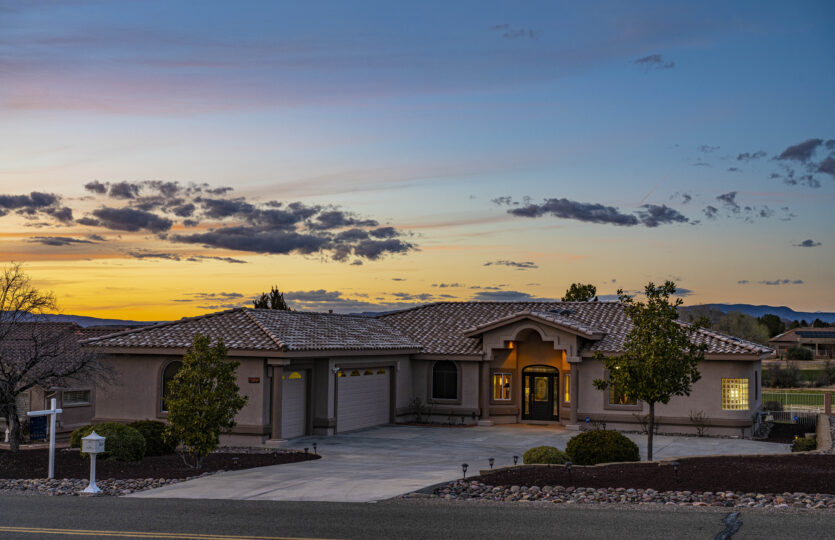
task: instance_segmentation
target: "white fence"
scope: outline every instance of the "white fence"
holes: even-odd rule
[[[786,414],[799,413],[812,413],[817,414],[825,412],[825,394],[821,392],[781,392],[763,391],[762,396],[763,409],[767,410],[773,413],[778,411]]]

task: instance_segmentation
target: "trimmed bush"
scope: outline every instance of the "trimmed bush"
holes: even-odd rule
[[[145,440],[146,445],[145,450],[145,456],[159,456],[173,454],[176,449],[176,446],[165,441],[163,435],[166,425],[162,422],[151,420],[143,420],[130,423],[128,426],[134,428],[142,435]]]
[[[808,438],[804,437],[795,439],[792,446],[792,452],[802,452],[816,450],[817,448],[817,442],[815,437]]]
[[[604,430],[594,430],[578,434],[570,440],[566,447],[566,452],[572,462],[578,465],[592,465],[600,463],[640,461],[639,449],[636,444],[619,432]]]
[[[81,438],[88,435],[92,432],[92,425],[86,425],[73,430],[70,436],[70,446],[73,448],[81,448]]]
[[[564,452],[552,446],[538,446],[527,450],[523,455],[523,464],[564,464],[568,459],[568,455]]]
[[[81,447],[81,438],[88,435],[94,431],[99,435],[106,438],[105,443],[105,453],[99,454],[99,458],[120,461],[139,461],[144,457],[146,444],[144,438],[140,432],[133,428],[123,424],[115,423],[104,423],[76,429],[71,436],[71,446],[76,432],[80,432],[76,439],[78,443],[77,447]]]

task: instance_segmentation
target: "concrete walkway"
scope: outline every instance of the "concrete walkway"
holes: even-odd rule
[[[307,437],[291,440],[285,447],[302,449],[316,442],[323,459],[297,463],[222,473],[131,495],[137,497],[240,499],[350,502],[367,502],[385,499],[461,476],[461,463],[469,463],[468,474],[478,474],[479,469],[489,469],[488,458],[495,458],[494,467],[513,465],[513,455],[521,456],[525,450],[534,446],[551,445],[562,449],[575,432],[566,432],[562,427],[519,425],[457,428],[400,426],[389,425],[328,437]],[[790,451],[788,445],[745,440],[663,436],[655,436],[654,455],[655,459],[703,455],[784,453]],[[645,458],[646,435],[628,434],[638,445]]]

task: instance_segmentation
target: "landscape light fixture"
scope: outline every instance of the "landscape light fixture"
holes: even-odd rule
[[[236,468],[239,464],[239,460],[240,461],[238,456],[233,456],[232,460],[234,468],[235,466]]]
[[[488,459],[489,465],[491,470],[492,468],[493,470],[494,461],[494,457],[493,459],[492,457]]]
[[[514,455],[513,457],[513,461],[514,465],[517,465],[519,456],[518,455]]]
[[[678,476],[678,471],[680,464],[678,461],[675,461],[670,464],[673,466],[676,481],[678,481],[679,477]]]
[[[571,478],[571,473],[572,463],[571,461],[567,461],[565,464],[566,469],[567,469],[569,480],[569,485],[572,481]]]
[[[317,447],[317,443],[315,442],[314,441],[312,445],[313,447],[314,454],[318,455]]]
[[[309,448],[307,447],[304,448],[305,458],[308,459],[308,456]]]
[[[466,463],[464,463],[460,466],[462,467],[463,474],[463,478],[465,481],[466,477],[466,473],[468,468],[468,464]]]

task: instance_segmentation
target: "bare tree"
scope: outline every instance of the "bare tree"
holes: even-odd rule
[[[56,302],[52,292],[43,292],[32,286],[31,280],[19,264],[12,264],[0,273],[0,413],[5,419],[10,432],[9,437],[11,451],[18,451],[21,438],[21,430],[17,406],[17,397],[32,388],[39,387],[45,390],[64,386],[74,381],[93,376],[100,370],[95,355],[82,349],[79,343],[78,326],[72,324],[44,322],[46,313],[56,309]]]

